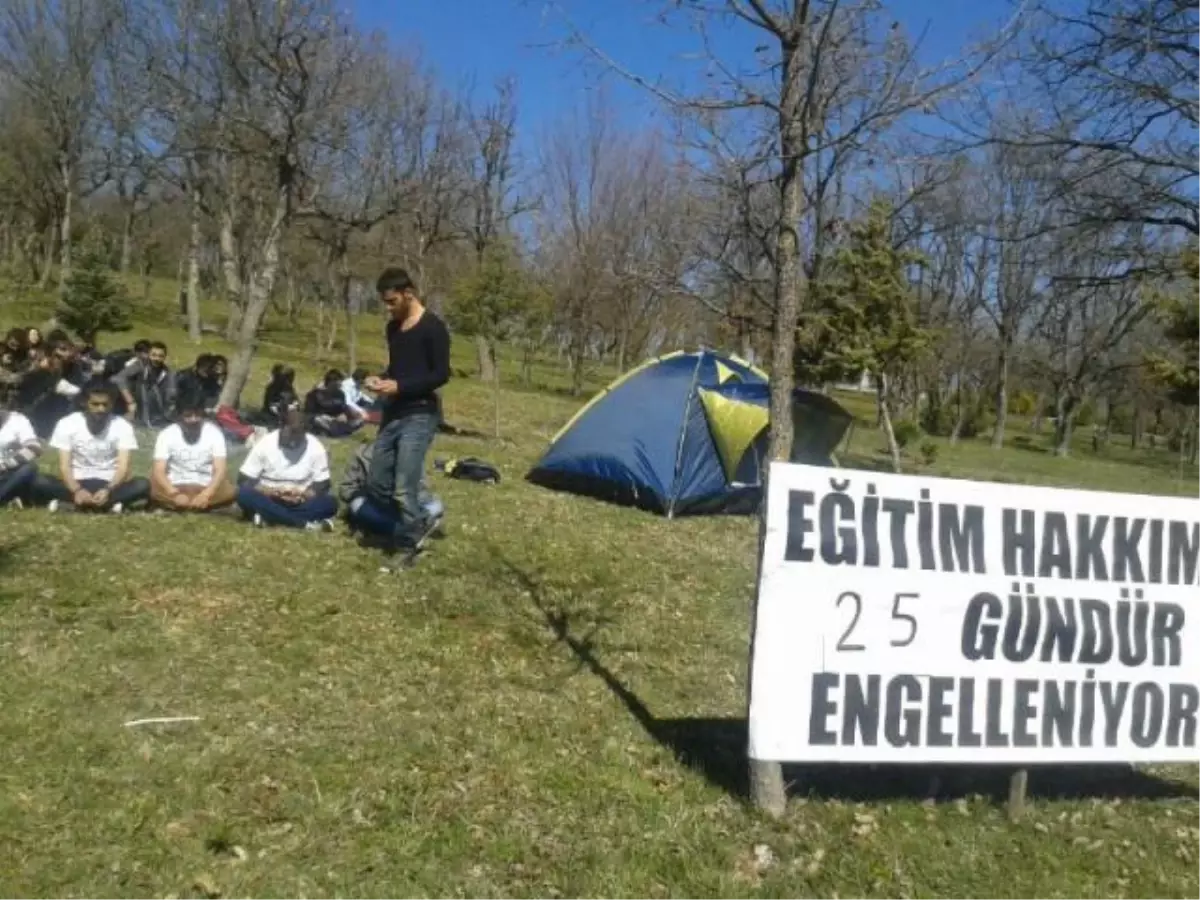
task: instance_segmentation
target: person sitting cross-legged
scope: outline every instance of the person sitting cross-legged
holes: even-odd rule
[[[130,476],[132,451],[137,449],[137,439],[132,424],[114,413],[118,395],[116,387],[107,382],[91,381],[81,391],[83,410],[66,416],[57,423],[50,440],[50,446],[59,451],[59,479],[39,474],[32,485],[31,493],[35,501],[47,501],[52,512],[67,504],[72,504],[76,510],[120,512],[149,499],[150,485],[146,479]]]
[[[42,451],[42,446],[29,419],[19,412],[6,408],[9,404],[7,399],[0,406],[0,505],[10,504],[19,509],[29,497],[29,490],[37,474],[37,459]]]
[[[328,453],[319,440],[306,432],[306,421],[294,394],[280,398],[280,426],[255,443],[240,469],[237,501],[246,516],[251,518],[256,526],[277,525],[315,530],[332,531],[338,503],[331,492],[331,478]]]
[[[227,478],[226,441],[220,429],[205,418],[205,397],[198,389],[180,396],[176,404],[177,421],[160,432],[156,440],[151,478],[151,497],[154,504],[167,510],[203,512],[231,505],[236,500],[236,490]]]
[[[370,543],[378,544],[381,549],[391,551],[401,549],[404,543],[400,515],[394,506],[388,506],[369,496],[367,489],[375,447],[375,443],[367,443],[360,448],[348,464],[338,488],[338,497],[345,506],[346,521],[352,531],[361,531]],[[430,492],[423,482],[420,489],[420,501],[423,512],[431,523],[430,534],[440,531],[444,515],[444,506],[439,498]]]

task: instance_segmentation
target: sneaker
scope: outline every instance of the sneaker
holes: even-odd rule
[[[330,533],[334,531],[334,523],[330,518],[306,523],[305,527],[307,531]]]
[[[59,511],[60,507],[60,501],[56,499],[51,500],[47,506],[47,511],[50,513],[55,513]]]
[[[24,502],[18,497],[11,500],[8,504],[8,509],[15,511],[20,511],[24,509]]]
[[[252,519],[252,523],[253,527],[260,528],[265,527],[265,523],[260,513],[255,513]]]
[[[118,503],[113,504],[109,511],[111,515],[119,515],[123,513],[124,509],[123,504],[118,502]]]

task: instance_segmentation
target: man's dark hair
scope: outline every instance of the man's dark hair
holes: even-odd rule
[[[356,383],[360,383],[366,379],[370,373],[365,367],[360,367],[353,370],[352,377]]]
[[[175,406],[177,414],[182,415],[186,413],[195,412],[203,414],[206,412],[206,405],[204,395],[198,390],[186,390],[178,396]]]
[[[134,343],[133,349],[135,354],[142,353],[147,353],[151,348],[151,342],[146,339],[140,339]]]
[[[73,344],[68,340],[55,338],[47,342],[46,347],[47,355],[52,356],[57,355],[58,352],[73,349]]]
[[[214,355],[207,353],[201,353],[196,358],[194,365],[195,371],[200,372],[211,371],[214,361]]]
[[[293,391],[289,390],[284,390],[279,395],[274,407],[279,427],[281,428],[287,425],[290,412],[301,408],[301,404],[299,396]]]
[[[164,342],[156,340],[148,344],[147,350],[151,350],[160,349],[165,353],[169,352],[167,346]]]
[[[56,341],[69,342],[70,338],[68,334],[64,329],[56,328],[49,332],[49,334],[44,336],[44,343],[48,343]]]
[[[415,289],[415,284],[409,275],[406,269],[397,267],[389,267],[382,272],[377,280],[376,287],[377,293],[382,294],[392,291],[401,292]]]
[[[83,385],[78,396],[81,406],[86,404],[88,397],[98,394],[102,394],[109,398],[111,406],[115,409],[119,396],[118,388],[111,382],[101,379],[91,379]]]
[[[326,387],[334,387],[339,385],[344,379],[343,373],[337,369],[330,369],[325,373],[323,382]]]

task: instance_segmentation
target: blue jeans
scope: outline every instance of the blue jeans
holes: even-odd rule
[[[0,506],[18,498],[25,500],[29,493],[29,489],[38,473],[38,467],[36,462],[27,462],[13,469],[0,473]]]
[[[237,502],[241,509],[248,515],[258,514],[268,524],[299,528],[304,528],[308,523],[334,518],[337,513],[337,502],[332,494],[319,494],[299,504],[293,505],[286,504],[261,492],[251,485],[243,485],[238,489]]]
[[[388,538],[396,538],[400,521],[398,513],[393,506],[385,506],[367,496],[360,496],[352,499],[347,511],[347,520],[353,526],[371,534]],[[427,519],[438,518],[442,513],[443,507],[441,501],[432,495],[422,491],[422,513]]]
[[[436,434],[440,418],[436,412],[414,413],[392,421],[382,428],[377,436],[365,487],[365,494],[379,505],[398,513],[397,540],[414,546],[425,528],[426,516],[422,503],[422,486],[426,456]]]

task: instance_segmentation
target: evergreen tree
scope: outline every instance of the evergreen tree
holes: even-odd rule
[[[73,266],[58,307],[57,318],[66,329],[75,333],[83,342],[94,346],[97,333],[101,331],[118,332],[130,330],[129,299],[123,284],[113,277],[101,240],[90,238],[83,247]]]
[[[934,336],[931,331],[918,325],[913,292],[905,271],[921,257],[894,247],[891,237],[891,208],[885,201],[873,201],[865,217],[851,224],[842,246],[838,248],[819,279],[810,285],[811,311],[802,315],[797,341],[796,364],[797,379],[811,384],[851,379],[867,372],[875,382],[879,411],[894,469],[900,469],[900,451],[892,421],[892,389],[905,372],[927,352]]]
[[[448,316],[449,323],[456,331],[483,341],[490,358],[495,404],[495,437],[500,438],[500,377],[496,349],[500,343],[521,332],[523,314],[534,304],[535,292],[515,253],[505,243],[497,242],[489,247],[474,270],[454,285],[452,307]]]

